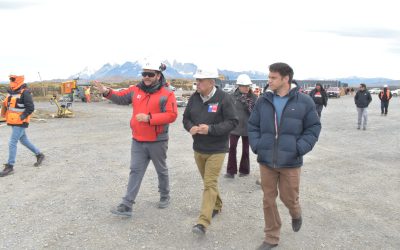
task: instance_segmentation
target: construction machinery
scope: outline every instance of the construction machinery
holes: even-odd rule
[[[55,117],[60,118],[70,118],[74,116],[74,114],[72,110],[71,111],[72,102],[65,98],[66,99],[61,99],[60,102],[57,100],[57,96],[56,95],[52,95],[54,96],[50,99],[50,103],[56,105],[58,109],[57,114]]]

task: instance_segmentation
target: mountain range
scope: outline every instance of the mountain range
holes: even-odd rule
[[[117,64],[113,64],[108,63],[103,65],[100,69],[96,70],[91,70],[87,67],[80,72],[69,77],[71,79],[78,77],[81,79],[94,80],[119,80],[136,79],[140,79],[142,70],[141,64],[136,61],[134,62],[126,62],[121,65]],[[196,71],[197,67],[194,63],[181,63],[174,60],[171,64],[168,60],[163,62],[167,67],[163,73],[166,78],[179,79],[193,79],[193,76]],[[267,74],[262,72],[254,71],[243,71],[239,72],[227,70],[218,70],[220,74],[224,76],[228,80],[233,80],[237,78],[239,74],[247,74],[253,79],[267,79]]]
[[[133,62],[128,61],[123,64],[113,64],[107,63],[97,70],[93,70],[86,67],[80,72],[71,76],[70,79],[78,77],[81,79],[90,80],[115,81],[121,81],[131,79],[140,79],[142,70],[141,64],[137,61]],[[175,60],[171,63],[167,61],[162,62],[167,65],[167,69],[163,72],[166,78],[179,79],[193,79],[193,76],[197,69],[197,65],[190,63],[182,63]],[[386,78],[367,78],[352,76],[353,77],[330,79],[328,80],[338,80],[343,83],[347,83],[351,86],[356,86],[361,83],[365,83],[369,87],[379,87],[385,84],[392,86],[400,86],[400,80],[394,80]],[[219,74],[224,76],[226,80],[235,80],[241,74],[248,74],[251,79],[267,79],[267,73],[256,71],[239,71],[223,70],[219,69]],[[307,80],[322,80],[313,78]]]

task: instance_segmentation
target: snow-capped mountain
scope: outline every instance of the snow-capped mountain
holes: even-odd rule
[[[100,69],[94,71],[90,71],[86,68],[80,72],[71,76],[70,79],[75,78],[79,75],[80,79],[95,80],[99,80],[116,79],[120,80],[129,79],[136,79],[141,78],[141,74],[142,70],[141,64],[137,61],[133,62],[126,62],[121,65],[117,64],[113,64],[108,63],[103,65]],[[163,73],[167,78],[184,79],[188,79],[193,78],[194,73],[196,72],[197,66],[192,63],[181,63],[174,60],[172,64],[168,61],[164,61],[167,67],[167,69]],[[245,73],[249,75],[253,79],[266,79],[268,74],[254,71],[246,71],[240,72],[225,70],[219,70],[219,73],[223,75],[227,79],[233,80],[237,78],[238,75]]]

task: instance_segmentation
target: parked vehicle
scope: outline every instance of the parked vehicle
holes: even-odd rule
[[[311,91],[315,89],[315,87],[309,87],[307,88],[303,90],[302,90],[304,94],[305,94],[309,95]]]
[[[326,91],[328,97],[331,97],[340,98],[340,88],[338,87],[329,87]]]
[[[371,94],[379,94],[381,90],[380,88],[372,88],[368,90],[370,93]]]
[[[181,96],[177,96],[176,99],[178,108],[179,107],[186,107],[188,102],[189,101],[185,98]]]
[[[232,93],[234,90],[234,86],[229,84],[226,84],[223,89],[223,91],[230,93]]]
[[[397,90],[392,90],[391,92],[393,97],[398,97],[400,94],[400,89],[395,89]]]

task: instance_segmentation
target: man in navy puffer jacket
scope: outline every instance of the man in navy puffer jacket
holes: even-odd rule
[[[281,200],[289,210],[292,220],[292,228],[296,233],[300,229],[302,222],[301,210],[299,200],[300,168],[303,164],[303,155],[311,151],[318,139],[321,128],[321,124],[313,101],[310,96],[299,93],[297,84],[291,84],[293,77],[293,69],[285,63],[276,63],[269,66],[269,77],[267,90],[258,100],[249,119],[248,126],[249,143],[260,165],[261,183],[264,195],[263,202],[264,206],[265,234],[265,240],[259,249],[270,249],[278,245],[280,233],[281,222],[277,208],[276,199],[279,190]]]

